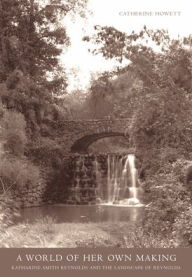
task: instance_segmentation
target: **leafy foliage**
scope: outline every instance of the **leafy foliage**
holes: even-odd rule
[[[2,136],[1,138],[4,143],[5,150],[9,153],[14,155],[21,156],[24,154],[25,146],[27,139],[25,131],[26,125],[25,119],[24,119],[23,115],[13,111],[7,112],[9,111],[5,111],[2,120],[1,119]]]
[[[25,157],[25,147],[27,143],[26,128],[26,122],[22,114],[14,111],[9,111],[5,109],[2,109],[2,116],[0,120],[1,133],[0,140],[1,151],[0,154],[1,159],[0,168],[0,227],[2,228],[14,223],[15,218],[19,213],[19,204],[12,199],[12,194],[17,193],[21,194],[24,189],[28,189],[38,184],[43,185],[44,183],[43,177],[41,175],[41,170]]]
[[[1,195],[0,198],[0,232],[3,232],[5,229],[6,228],[15,223],[15,219],[18,218],[19,218],[20,214],[19,211],[19,207],[16,202],[15,204],[14,201],[10,199],[9,195]]]
[[[190,207],[188,208],[180,214],[179,214],[174,223],[173,228],[174,237],[175,237],[177,241],[179,246],[191,246],[192,244],[192,207]]]
[[[58,56],[61,52],[63,50],[57,46],[62,45],[68,46],[69,42],[69,39],[64,28],[58,23],[58,19],[70,12],[77,12],[82,13],[86,4],[86,0],[77,1],[75,0],[71,0],[64,2],[60,0],[52,0],[41,2],[34,0],[19,0],[21,1],[11,0],[7,1],[2,0],[0,7],[1,20],[0,24],[2,29],[0,40],[1,50],[0,54],[3,71],[0,80],[6,80],[9,73],[13,72],[16,68],[22,71],[24,75],[28,74],[40,82],[45,82],[47,72],[51,72],[53,74],[54,70],[57,69],[58,63]]]
[[[191,49],[192,41],[191,37],[178,39],[171,39],[167,31],[161,30],[148,30],[145,25],[139,34],[133,31],[129,36],[111,27],[95,26],[96,34],[91,38],[86,37],[85,40],[95,43],[95,54],[101,53],[106,59],[115,59],[122,62],[130,64],[114,73],[112,79],[109,73],[103,89],[101,85],[96,91],[92,90],[93,98],[97,95],[101,98],[111,98],[114,105],[110,116],[122,117],[131,117],[132,121],[129,131],[130,135],[130,146],[136,147],[135,153],[141,164],[140,173],[143,183],[145,201],[147,205],[145,218],[141,229],[144,234],[150,233],[157,237],[163,235],[165,239],[170,235],[174,246],[189,244],[191,239],[190,224],[191,194],[185,184],[186,167],[191,165],[191,137],[192,133],[191,118],[191,100],[192,85],[191,81],[192,71],[192,53]],[[97,94],[99,90],[103,92]]]
[[[38,167],[35,166],[25,159],[18,159],[12,158],[8,159],[4,158],[0,167],[0,171],[1,181],[4,185],[4,188],[5,192],[10,190],[11,189],[22,191],[23,186],[24,187],[29,188],[43,182]]]
[[[65,93],[67,84],[64,70],[61,66],[59,60],[60,54],[68,47],[70,42],[65,29],[59,20],[63,19],[67,14],[79,14],[84,17],[86,13],[86,0],[76,1],[78,0],[67,0],[69,1],[57,0],[40,1],[34,0],[10,0],[8,1],[2,0],[0,4],[0,26],[1,30],[0,39],[0,98],[4,106],[10,109],[14,109],[24,114],[27,124],[27,132],[33,138],[40,135],[42,120],[49,118],[56,119],[58,115],[59,111],[58,103],[53,96],[57,96]]]

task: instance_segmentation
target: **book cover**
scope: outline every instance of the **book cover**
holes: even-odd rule
[[[0,272],[2,276],[100,276],[189,276],[192,250],[192,108],[192,39],[190,22],[191,16],[190,1],[161,1],[157,3],[150,0],[143,1],[111,0],[0,0],[0,268]]]

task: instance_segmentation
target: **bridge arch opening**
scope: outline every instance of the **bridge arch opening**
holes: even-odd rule
[[[96,133],[88,135],[86,135],[79,139],[75,141],[71,148],[71,152],[76,153],[86,153],[90,152],[88,150],[91,145],[96,142],[103,139],[108,138],[113,138],[118,137],[122,139],[123,137],[125,141],[128,142],[128,136],[123,133],[117,132],[104,132],[102,133]]]

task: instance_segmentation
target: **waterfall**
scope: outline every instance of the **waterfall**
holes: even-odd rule
[[[135,166],[135,157],[132,153],[121,158],[116,155],[108,155],[107,162],[107,193],[106,204],[112,205],[112,204],[135,205],[141,204],[138,198],[138,193],[139,187],[137,170]]]
[[[122,156],[122,154],[103,154],[93,155],[85,154],[83,155],[74,156],[71,166],[73,173],[71,186],[69,188],[69,194],[67,202],[69,204],[95,204],[127,206],[138,205],[140,204],[139,197],[139,189],[138,174],[135,165],[135,156],[132,154]]]

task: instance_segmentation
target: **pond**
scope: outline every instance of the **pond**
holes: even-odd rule
[[[55,205],[48,205],[40,207],[25,208],[21,211],[21,215],[20,222],[28,221],[30,223],[35,222],[38,218],[42,218],[47,216],[55,218],[56,223],[70,222],[74,222],[78,223],[83,222],[105,222],[116,221],[133,222],[137,221],[142,218],[143,212],[143,207],[131,207],[119,206],[119,207],[111,205],[112,206],[98,205],[70,205],[59,204]]]

